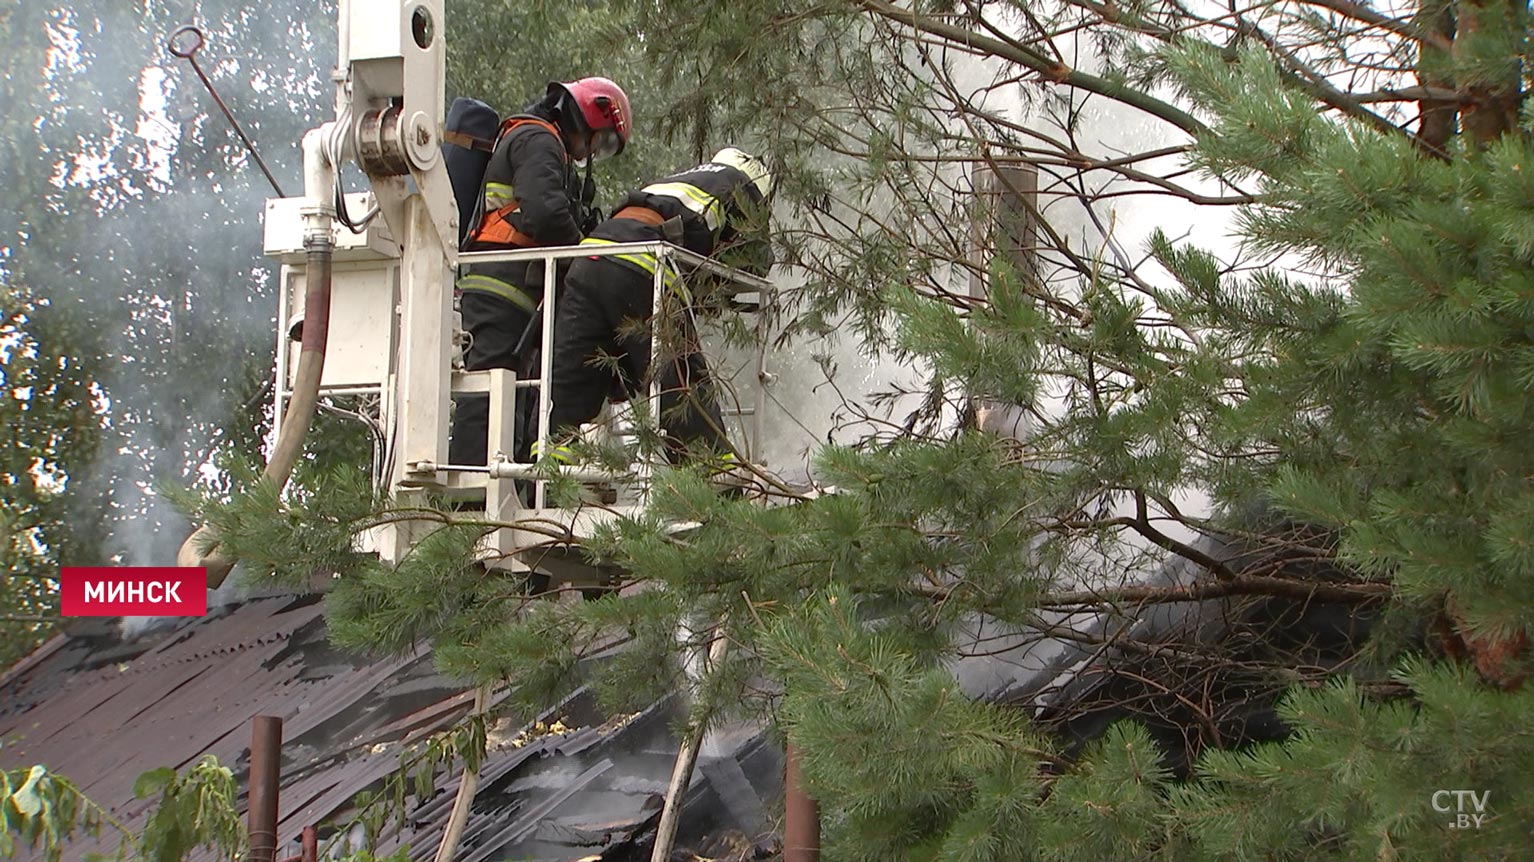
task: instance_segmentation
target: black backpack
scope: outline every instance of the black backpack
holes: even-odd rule
[[[443,149],[444,161],[459,213],[459,242],[460,248],[473,227],[480,200],[480,193],[484,175],[494,150],[501,121],[499,114],[487,104],[478,100],[459,97],[452,102],[446,118]]]

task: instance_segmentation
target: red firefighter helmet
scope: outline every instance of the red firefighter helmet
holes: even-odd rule
[[[629,140],[632,126],[632,114],[628,97],[616,83],[604,77],[589,77],[570,82],[548,84],[551,93],[561,91],[573,101],[591,136],[590,149],[591,155],[604,158],[619,154]]]

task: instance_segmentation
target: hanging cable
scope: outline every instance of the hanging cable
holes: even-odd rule
[[[356,411],[347,410],[336,405],[329,399],[321,399],[317,406],[323,412],[348,419],[361,424],[366,428],[369,434],[372,456],[370,479],[371,488],[376,493],[381,489],[383,482],[383,462],[386,443],[383,430],[378,421],[360,410]]]
[[[218,93],[211,80],[198,63],[196,55],[206,42],[203,31],[194,25],[186,25],[173,32],[166,42],[167,51],[177,57],[187,60],[242,142],[245,148],[279,197],[286,197],[275,177],[259,154],[255,146]],[[192,37],[189,43],[184,39],[186,35]]]
[[[376,203],[360,220],[355,220],[350,216],[346,203],[341,169],[335,171],[334,188],[334,205],[336,213],[336,220],[354,234],[361,234],[366,230],[369,223],[378,215],[380,210]],[[345,136],[350,133],[352,112],[349,102],[338,118],[332,133],[327,142],[327,151],[332,163],[338,165],[344,164],[343,156]]]

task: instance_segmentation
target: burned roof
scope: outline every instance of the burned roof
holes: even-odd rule
[[[89,620],[51,641],[0,678],[0,768],[42,765],[75,781],[85,794],[134,828],[142,823],[150,803],[133,800],[133,782],[142,772],[167,765],[182,770],[209,752],[243,778],[248,766],[252,716],[271,715],[283,719],[278,858],[294,854],[304,825],[340,825],[360,791],[375,789],[400,766],[400,748],[453,725],[470,711],[474,694],[435,672],[429,651],[399,658],[370,659],[338,652],[327,643],[323,598],[316,595],[255,598],[127,638],[117,620]],[[671,729],[676,705],[667,698],[632,716],[605,716],[586,692],[578,691],[543,717],[542,735],[521,734],[515,745],[493,737],[457,857],[465,862],[523,859],[633,858],[653,828],[679,743]],[[756,726],[724,731],[700,764],[687,798],[681,840],[696,842],[732,830],[760,831],[767,824],[766,805],[781,790],[781,754]],[[409,811],[404,832],[382,836],[381,853],[409,844],[411,860],[431,859],[445,825],[457,784],[456,773],[433,797]],[[65,860],[84,860],[91,851],[114,850],[85,837],[66,849]]]

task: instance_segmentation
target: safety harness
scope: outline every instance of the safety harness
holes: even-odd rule
[[[511,215],[520,211],[520,202],[515,196],[514,188],[509,183],[486,182],[482,193],[483,207],[487,211],[469,237],[470,242],[481,242],[527,248],[539,246],[538,240],[517,228],[510,219]],[[507,118],[502,124],[497,134],[497,142],[518,128],[528,125],[538,126],[550,132],[560,144],[562,154],[566,153],[563,139],[558,130],[552,123],[539,118],[519,115]]]
[[[666,232],[666,218],[660,213],[643,206],[629,206],[616,211],[612,217],[616,219],[627,219],[641,222]],[[626,253],[607,256],[633,264],[653,277],[660,265],[655,254],[649,253]],[[662,280],[665,287],[675,290],[678,286],[678,279],[674,269],[668,266],[662,274]],[[617,241],[588,236],[581,241],[581,245],[610,245],[621,244]]]
[[[536,239],[517,228],[510,218],[520,210],[520,203],[511,184],[485,181],[481,193],[478,211],[485,212],[468,236],[468,243],[488,243],[504,247],[529,248],[541,245]],[[483,274],[470,272],[460,277],[456,284],[458,290],[493,294],[535,315],[539,309],[536,299],[524,290],[506,280]],[[496,145],[515,129],[529,125],[538,126],[550,132],[559,143],[562,155],[566,154],[564,139],[553,124],[536,117],[517,115],[504,119],[497,132],[495,142],[490,145],[492,152]],[[482,145],[483,141],[471,141],[467,146]]]

